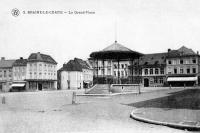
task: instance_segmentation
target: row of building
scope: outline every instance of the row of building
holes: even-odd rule
[[[33,91],[35,90],[58,89],[74,89],[89,88],[95,84],[141,84],[145,87],[172,86],[194,86],[200,84],[200,58],[199,53],[192,50],[184,46],[176,50],[167,49],[168,51],[161,53],[147,54],[143,54],[132,50],[120,44],[115,41],[115,42],[101,51],[93,52],[90,54],[90,58],[86,61],[76,58],[65,63],[63,65],[58,71],[57,68],[57,62],[49,55],[43,54],[39,52],[30,54],[30,56],[26,59],[21,58],[14,60],[7,60],[3,57],[1,58],[0,63],[0,90],[4,91],[25,90]]]
[[[93,84],[93,70],[89,63],[86,61],[81,60],[83,59],[74,58],[74,60],[70,60],[68,63],[64,64],[62,68],[57,71],[57,62],[49,55],[43,54],[39,52],[37,53],[33,53],[26,59],[25,59],[21,57],[19,59],[11,60],[7,60],[3,57],[1,58],[0,63],[0,91],[8,92],[9,91],[27,91],[46,90],[69,89],[75,89],[88,88],[92,86]]]
[[[116,42],[101,51],[94,52],[90,54],[90,61],[93,67],[94,73],[94,83],[129,84],[141,84],[146,87],[171,86],[192,86],[200,84],[200,57],[198,52],[194,52],[193,50],[183,46],[177,50],[173,50],[169,49],[162,53],[144,54],[137,52],[123,46]]]
[[[23,59],[21,56],[20,59],[12,60],[7,60],[3,57],[1,58],[0,63],[0,90],[5,92],[15,90],[19,90],[17,91],[24,90],[42,90],[51,88],[52,89],[57,89],[57,63],[51,56],[43,54],[39,52],[37,53],[33,53],[27,58],[29,59]]]

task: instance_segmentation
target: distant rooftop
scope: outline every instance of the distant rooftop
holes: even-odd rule
[[[162,65],[167,63],[165,62],[166,60],[167,53],[155,53],[153,54],[145,54],[145,55],[140,57],[139,61],[139,65]]]
[[[3,56],[0,61],[0,68],[12,68],[13,64],[15,61],[16,60],[6,60]]]
[[[50,55],[43,54],[39,52],[37,53],[33,53],[29,56],[28,61],[29,62],[31,62],[34,61],[32,62],[37,61],[46,62],[54,64],[58,64],[57,63]]]
[[[63,64],[63,66],[60,70],[60,71],[64,70],[65,71],[78,71],[82,72],[84,68],[85,69],[91,69],[90,65],[85,61],[81,59],[77,58],[74,58],[74,60],[70,60],[67,64]]]
[[[191,49],[188,48],[184,46],[182,46],[182,47],[176,50],[169,50],[168,53],[167,57],[169,58],[172,57],[189,56],[194,56],[198,54],[196,53]]]
[[[13,66],[26,66],[27,64],[27,59],[23,59],[22,57],[19,59],[15,60],[15,63],[14,61]]]

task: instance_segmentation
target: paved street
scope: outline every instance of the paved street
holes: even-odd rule
[[[147,133],[158,133],[162,132],[167,133],[180,133],[188,131],[179,130],[162,126],[155,125],[139,122],[134,120],[129,117],[133,107],[125,105],[126,104],[145,100],[158,97],[166,96],[168,92],[173,92],[178,91],[183,89],[176,90],[166,90],[146,93],[139,95],[134,94],[113,96],[114,97],[87,97],[83,96],[81,97],[77,97],[77,105],[71,105],[67,104],[45,109],[31,108],[28,109],[24,108],[7,107],[6,105],[1,105],[0,112],[0,132],[3,133],[28,133],[42,132],[46,133],[55,132],[92,132],[111,132],[109,133],[117,132],[115,133],[122,132]]]

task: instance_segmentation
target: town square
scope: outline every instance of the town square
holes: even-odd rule
[[[80,0],[74,1],[71,0],[67,1],[62,0],[55,2],[51,0],[42,2],[38,0],[34,2],[27,2],[24,0],[18,0],[10,5],[4,0],[0,6],[1,13],[0,26],[2,30],[0,33],[0,133],[73,133],[77,132],[92,133],[119,133],[123,132],[150,133],[175,133],[200,132],[200,65],[199,44],[200,24],[200,2],[194,0],[190,1],[182,0],[156,1],[158,0],[147,1],[141,0],[127,1],[113,0],[107,1],[87,0],[84,2]]]

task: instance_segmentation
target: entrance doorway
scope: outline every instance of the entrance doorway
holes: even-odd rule
[[[150,79],[146,78],[144,80],[144,87],[149,87],[149,80]]]
[[[42,90],[42,84],[40,83],[38,83],[38,90]]]

